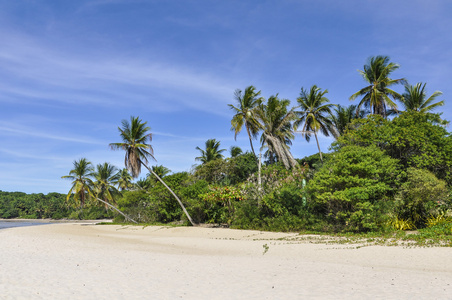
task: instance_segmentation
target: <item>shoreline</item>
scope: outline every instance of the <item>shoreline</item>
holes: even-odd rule
[[[104,226],[66,222],[50,224],[46,226],[16,227],[0,231],[0,245],[2,252],[0,259],[0,289],[5,299],[110,299],[114,298],[151,299],[299,299],[303,298],[342,299],[361,299],[365,297],[392,299],[448,298],[452,293],[452,248],[406,248],[395,246],[373,246],[354,248],[341,244],[312,243],[307,240],[294,240],[299,234],[238,230],[222,228],[108,225]]]

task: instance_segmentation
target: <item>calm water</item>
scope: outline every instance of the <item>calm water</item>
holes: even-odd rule
[[[6,221],[4,220],[0,220],[0,230],[3,229],[8,228],[19,227],[30,226],[43,225],[50,224],[50,222],[42,221],[37,222],[29,221],[22,221],[10,220]]]

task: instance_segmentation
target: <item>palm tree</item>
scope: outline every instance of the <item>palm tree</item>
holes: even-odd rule
[[[161,179],[162,178],[171,173],[171,170],[167,168],[162,165],[157,165],[151,167],[154,173],[158,175]],[[154,186],[157,181],[157,178],[150,173],[148,173],[146,177],[148,187],[146,188],[148,189],[153,186]]]
[[[219,149],[220,145],[220,142],[215,139],[208,139],[205,143],[205,150],[201,149],[202,148],[198,147],[195,148],[201,152],[201,156],[200,157],[196,157],[195,160],[201,161],[203,164],[213,160],[220,159],[224,157],[221,153],[225,151],[225,149]]]
[[[62,177],[63,178],[72,180],[72,186],[67,195],[67,200],[68,202],[72,194],[75,201],[80,203],[80,207],[83,208],[87,200],[90,196],[93,183],[90,178],[92,175],[93,170],[92,163],[85,158],[82,158],[73,162],[74,168],[68,173],[70,174]]]
[[[332,120],[332,116],[331,107],[336,105],[329,103],[329,99],[324,95],[328,93],[328,89],[323,91],[314,84],[309,91],[308,91],[303,88],[301,90],[300,97],[296,98],[301,110],[296,112],[297,119],[294,123],[294,127],[297,128],[303,123],[301,134],[305,137],[306,141],[310,141],[311,134],[314,134],[317,144],[321,160],[323,163],[323,159],[319,144],[317,135],[319,131],[325,136],[329,136],[330,133],[336,136],[336,134]]]
[[[180,199],[177,196],[153,170],[147,166],[148,158],[154,159],[152,146],[148,144],[152,139],[152,134],[149,132],[151,128],[146,126],[147,122],[142,122],[140,118],[131,116],[130,123],[126,120],[122,120],[122,128],[118,127],[122,141],[121,143],[111,143],[110,146],[112,150],[126,150],[125,161],[125,166],[130,171],[133,178],[137,178],[141,171],[141,165],[147,168],[149,172],[153,174],[172,194],[176,199],[183,210],[189,221],[194,227],[195,225]]]
[[[264,155],[269,159],[270,163],[274,163],[276,160],[281,162],[288,169],[297,165],[296,161],[293,157],[290,151],[290,146],[294,137],[291,121],[293,121],[295,116],[292,109],[288,111],[289,100],[285,99],[279,100],[277,95],[269,97],[267,103],[261,103],[257,112],[260,128],[263,131],[261,137],[261,149],[268,148]]]
[[[237,102],[237,107],[231,104],[227,104],[235,113],[231,121],[231,130],[235,132],[235,140],[237,136],[242,129],[244,124],[247,131],[249,137],[251,149],[254,155],[256,156],[252,142],[252,138],[256,138],[259,130],[259,126],[256,119],[255,114],[256,110],[258,106],[262,101],[262,97],[259,97],[260,91],[256,92],[256,88],[253,86],[248,86],[243,93],[240,89],[237,89],[234,94]]]
[[[147,190],[151,188],[151,183],[149,179],[149,177],[145,177],[147,178],[140,178],[140,179],[136,181],[135,186],[142,190]]]
[[[160,177],[162,178],[172,172],[171,171],[169,168],[168,168],[162,165],[155,165],[157,166],[152,166],[152,170]]]
[[[230,149],[230,154],[231,158],[234,158],[242,154],[243,152],[241,148],[237,146],[231,146]]]
[[[132,177],[126,168],[123,168],[117,173],[118,177],[118,183],[117,181],[118,187],[121,191],[128,189],[133,186],[132,181]]]
[[[357,107],[357,112],[360,112],[362,106],[370,109],[372,114],[379,114],[386,118],[387,116],[387,106],[395,110],[397,109],[396,103],[389,98],[391,97],[395,100],[403,97],[388,87],[393,85],[406,82],[406,79],[393,79],[389,78],[390,74],[399,68],[399,65],[391,62],[389,62],[389,56],[376,56],[369,58],[368,63],[364,66],[364,70],[358,70],[364,79],[364,80],[370,84],[351,96],[349,100],[353,100],[360,96],[363,96]]]
[[[426,91],[425,92],[426,83],[422,84],[422,81],[413,86],[408,84],[405,85],[405,92],[401,100],[402,104],[407,111],[412,110],[424,113],[429,112],[438,107],[444,105],[444,100],[436,103],[432,103],[438,96],[442,95],[442,91],[435,91],[431,96],[427,98]]]
[[[337,137],[344,134],[345,130],[349,128],[349,124],[355,119],[364,118],[366,112],[362,110],[358,112],[358,116],[356,113],[357,105],[351,105],[346,107],[340,106],[342,105],[337,105],[335,109],[335,114],[332,115],[332,121],[335,128],[334,136]]]
[[[115,186],[118,182],[120,177],[118,171],[116,167],[106,162],[103,164],[97,164],[96,169],[92,174],[95,180],[94,185],[93,191],[96,197],[104,201],[105,208],[108,209],[108,206],[105,202],[110,203],[116,203],[115,199],[120,195],[120,193]]]

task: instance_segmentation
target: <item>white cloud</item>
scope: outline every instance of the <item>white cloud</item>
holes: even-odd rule
[[[160,109],[167,110],[169,106],[174,107],[185,107],[217,114],[222,114],[215,107],[215,103],[226,103],[231,97],[234,86],[221,77],[201,69],[197,70],[180,65],[175,65],[163,58],[123,57],[114,53],[105,53],[100,54],[93,51],[83,56],[77,53],[77,48],[71,53],[58,51],[58,45],[51,45],[22,34],[13,34],[3,31],[0,43],[0,74],[8,75],[2,83],[2,88],[9,96],[38,98],[67,103],[86,103],[102,105],[123,104],[124,99],[128,99],[128,105],[135,100],[139,104],[144,101],[151,102],[153,109]],[[168,90],[172,91],[171,96],[162,101],[154,96],[165,96]],[[25,79],[27,84],[22,84]],[[191,93],[191,97],[186,96]]]

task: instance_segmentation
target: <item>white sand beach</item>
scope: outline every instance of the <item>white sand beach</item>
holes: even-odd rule
[[[233,230],[220,228],[166,227],[145,227],[69,223],[5,229],[0,230],[0,299],[7,299],[428,299],[452,299],[452,248],[411,248],[380,246],[372,246],[357,248],[352,245],[312,243],[304,240],[290,241],[296,234]]]

